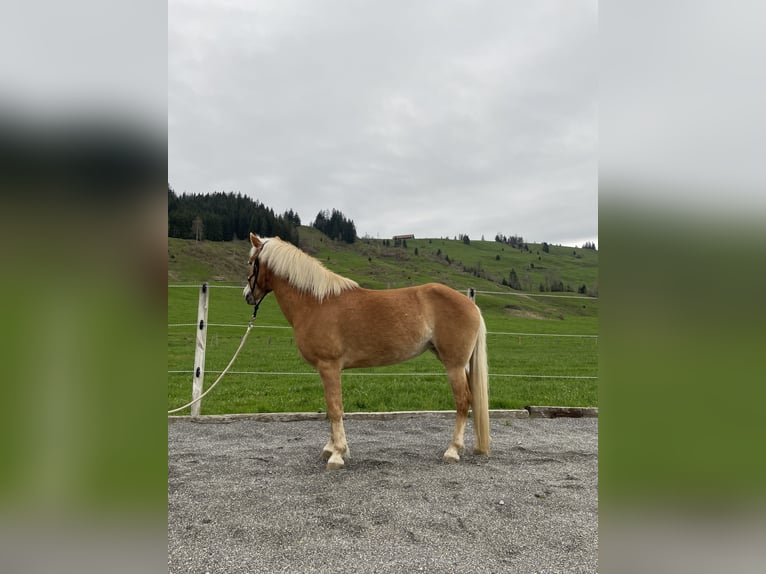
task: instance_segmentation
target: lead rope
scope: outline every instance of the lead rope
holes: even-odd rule
[[[254,325],[254,323],[260,303],[262,302],[266,295],[265,293],[256,304],[251,318],[246,331],[242,338],[240,343],[231,360],[224,370],[220,374],[214,383],[203,393],[199,397],[180,407],[167,411],[169,415],[185,409],[202,400],[218,383],[228,371],[233,364],[242,348],[248,336]]]

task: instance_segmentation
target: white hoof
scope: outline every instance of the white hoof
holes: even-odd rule
[[[328,461],[326,466],[327,470],[338,470],[344,468],[345,463],[342,457],[338,453],[333,453],[330,457]]]
[[[460,461],[460,457],[456,450],[452,446],[443,454],[443,459],[445,463],[455,463]]]
[[[323,460],[328,460],[333,455],[334,451],[332,444],[329,440],[328,443],[324,447],[321,456]],[[344,459],[350,458],[350,450],[347,444],[345,448],[341,454]]]

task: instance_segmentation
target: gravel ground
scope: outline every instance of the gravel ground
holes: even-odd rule
[[[168,569],[170,573],[341,572],[445,572],[590,573],[598,570],[598,514],[597,447],[597,418],[513,419],[492,420],[492,455],[489,459],[469,454],[474,442],[470,420],[466,433],[466,454],[458,464],[445,465],[440,458],[451,436],[452,420],[425,416],[393,420],[347,420],[345,427],[352,455],[344,470],[327,472],[319,455],[330,431],[326,421],[268,422],[241,420],[206,425],[180,419],[168,425]]]

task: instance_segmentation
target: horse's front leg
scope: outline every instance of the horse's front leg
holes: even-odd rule
[[[327,407],[327,415],[330,422],[330,437],[322,452],[322,456],[327,459],[327,470],[336,470],[344,467],[344,456],[349,457],[349,451],[342,419],[343,415],[341,380],[341,373],[339,365],[332,363],[326,363],[318,366],[323,385]]]

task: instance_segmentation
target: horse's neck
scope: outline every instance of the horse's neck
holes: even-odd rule
[[[302,314],[308,311],[307,299],[308,295],[302,293],[285,279],[277,276],[272,276],[271,281],[272,290],[285,317],[292,327],[294,324],[294,320]]]

